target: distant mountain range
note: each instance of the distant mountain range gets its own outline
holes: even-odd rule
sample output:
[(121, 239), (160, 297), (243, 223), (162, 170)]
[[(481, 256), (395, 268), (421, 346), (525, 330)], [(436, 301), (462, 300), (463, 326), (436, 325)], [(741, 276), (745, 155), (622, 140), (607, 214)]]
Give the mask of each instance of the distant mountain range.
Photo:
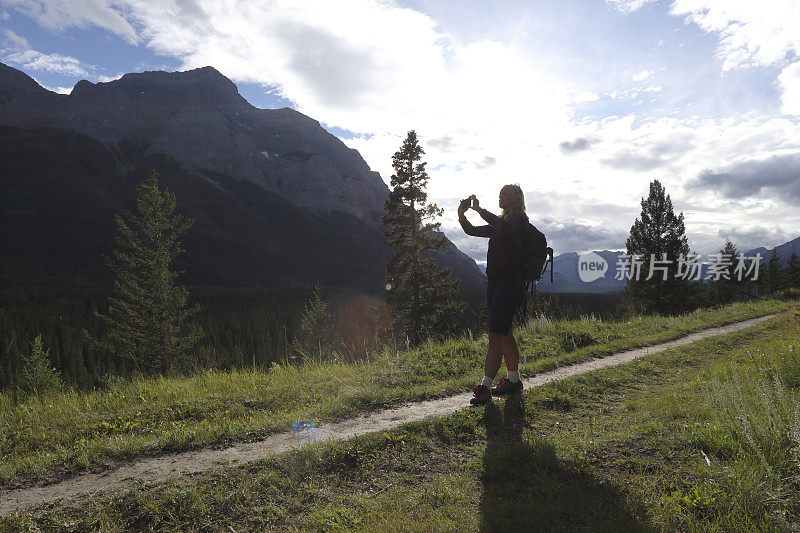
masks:
[[(603, 250), (594, 252), (606, 262), (607, 268), (604, 275), (593, 281), (589, 282), (582, 281), (579, 274), (578, 254), (574, 252), (560, 254), (554, 258), (554, 281), (551, 285), (549, 278), (549, 266), (547, 273), (538, 284), (539, 292), (601, 293), (623, 290), (626, 284), (626, 280), (616, 279), (620, 259), (625, 256), (625, 252)], [(784, 264), (788, 260), (792, 253), (797, 253), (800, 257), (800, 236), (791, 241), (775, 247)], [(762, 265), (769, 257), (773, 250), (761, 247), (743, 253), (747, 257), (754, 257), (756, 253), (760, 253), (762, 258)], [(708, 265), (704, 264), (701, 269), (701, 277), (704, 278), (708, 272)], [(706, 261), (708, 257), (702, 257), (701, 260)]]
[[(794, 252), (796, 254), (800, 257), (800, 237), (795, 239), (781, 245), (775, 247), (776, 250), (784, 265)], [(748, 257), (753, 257), (756, 253), (760, 253), (763, 260), (767, 260), (772, 253), (772, 249), (768, 249), (763, 247), (759, 247), (745, 252), (744, 255)]]
[[(128, 74), (108, 83), (78, 82), (69, 96), (49, 92), (21, 71), (0, 63), (0, 236), (2, 240), (2, 280), (13, 283), (33, 283), (45, 280), (96, 281), (110, 278), (100, 256), (108, 250), (113, 230), (113, 214), (135, 205), (135, 188), (153, 167), (160, 173), (162, 184), (176, 194), (180, 212), (197, 222), (184, 239), (185, 254), (180, 258), (186, 284), (220, 286), (307, 286), (314, 282), (375, 293), (381, 291), (388, 252), (380, 220), (389, 188), (359, 155), (309, 117), (288, 108), (273, 110), (255, 108), (240, 96), (235, 85), (211, 66), (184, 72), (148, 72)], [(437, 254), (440, 264), (452, 266), (465, 291), (480, 291), (484, 276), (474, 261), (452, 245)]]

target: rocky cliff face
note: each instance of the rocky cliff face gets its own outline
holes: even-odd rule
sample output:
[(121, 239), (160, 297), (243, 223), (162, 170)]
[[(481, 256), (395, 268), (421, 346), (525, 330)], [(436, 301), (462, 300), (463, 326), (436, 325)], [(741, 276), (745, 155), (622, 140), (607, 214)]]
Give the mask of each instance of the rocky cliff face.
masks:
[(236, 180), (247, 180), (282, 196), (292, 203), (318, 214), (342, 211), (352, 214), (372, 225), (379, 225), (388, 188), (376, 172), (372, 172), (360, 155), (322, 128), (318, 122), (292, 109), (267, 110), (255, 108), (240, 96), (235, 85), (211, 66), (184, 72), (149, 72), (129, 74), (108, 83), (78, 82), (70, 95), (57, 95), (44, 89), (22, 72), (0, 63), (0, 123), (24, 128), (51, 127), (73, 130), (102, 141), (116, 144), (123, 140), (143, 142), (148, 154), (165, 153), (190, 169), (213, 180), (215, 175), (224, 174)]

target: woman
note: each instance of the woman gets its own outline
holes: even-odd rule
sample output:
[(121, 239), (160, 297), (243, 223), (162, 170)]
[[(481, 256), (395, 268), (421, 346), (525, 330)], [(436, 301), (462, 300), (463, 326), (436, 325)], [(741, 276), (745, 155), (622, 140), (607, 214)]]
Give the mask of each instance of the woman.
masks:
[[(474, 389), (474, 397), (469, 401), (473, 405), (483, 405), (493, 396), (522, 391), (523, 386), (518, 373), (519, 355), (518, 347), (513, 334), (512, 321), (514, 314), (522, 302), (525, 285), (523, 279), (523, 238), (528, 219), (525, 209), (524, 195), (519, 185), (510, 183), (502, 188), (499, 195), (500, 217), (481, 208), (475, 195), (471, 196), (472, 206), (458, 208), (459, 222), (467, 235), (489, 238), (486, 271), (488, 280), (487, 295), (487, 305), (489, 313), (489, 342), (485, 363), (483, 381)], [(465, 212), (468, 208), (474, 209), (489, 224), (475, 227), (466, 219)], [(504, 355), (507, 369), (507, 376), (501, 379), (496, 388), (491, 388)]]

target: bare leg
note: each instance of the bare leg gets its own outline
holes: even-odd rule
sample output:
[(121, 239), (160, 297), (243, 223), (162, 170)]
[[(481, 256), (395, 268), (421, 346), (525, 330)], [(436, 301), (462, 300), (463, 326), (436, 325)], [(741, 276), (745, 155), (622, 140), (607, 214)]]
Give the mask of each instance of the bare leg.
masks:
[(519, 351), (517, 343), (513, 333), (513, 328), (509, 328), (508, 334), (503, 336), (502, 337), (502, 349), (506, 364), (507, 370), (512, 371), (517, 371), (519, 363)]
[(485, 363), (484, 372), (486, 376), (493, 378), (495, 377), (500, 367), (503, 355), (503, 335), (496, 333), (488, 332), (489, 341)]

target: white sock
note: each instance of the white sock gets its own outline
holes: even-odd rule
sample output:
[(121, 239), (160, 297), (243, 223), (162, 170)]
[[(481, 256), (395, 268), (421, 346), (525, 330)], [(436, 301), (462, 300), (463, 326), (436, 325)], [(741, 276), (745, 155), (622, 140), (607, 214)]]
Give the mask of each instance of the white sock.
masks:
[(507, 371), (507, 376), (508, 380), (514, 383), (519, 382), (520, 380), (519, 371), (509, 371), (511, 370)]
[(493, 384), (493, 378), (486, 376), (484, 376), (481, 385), (482, 385), (487, 388), (491, 388)]

